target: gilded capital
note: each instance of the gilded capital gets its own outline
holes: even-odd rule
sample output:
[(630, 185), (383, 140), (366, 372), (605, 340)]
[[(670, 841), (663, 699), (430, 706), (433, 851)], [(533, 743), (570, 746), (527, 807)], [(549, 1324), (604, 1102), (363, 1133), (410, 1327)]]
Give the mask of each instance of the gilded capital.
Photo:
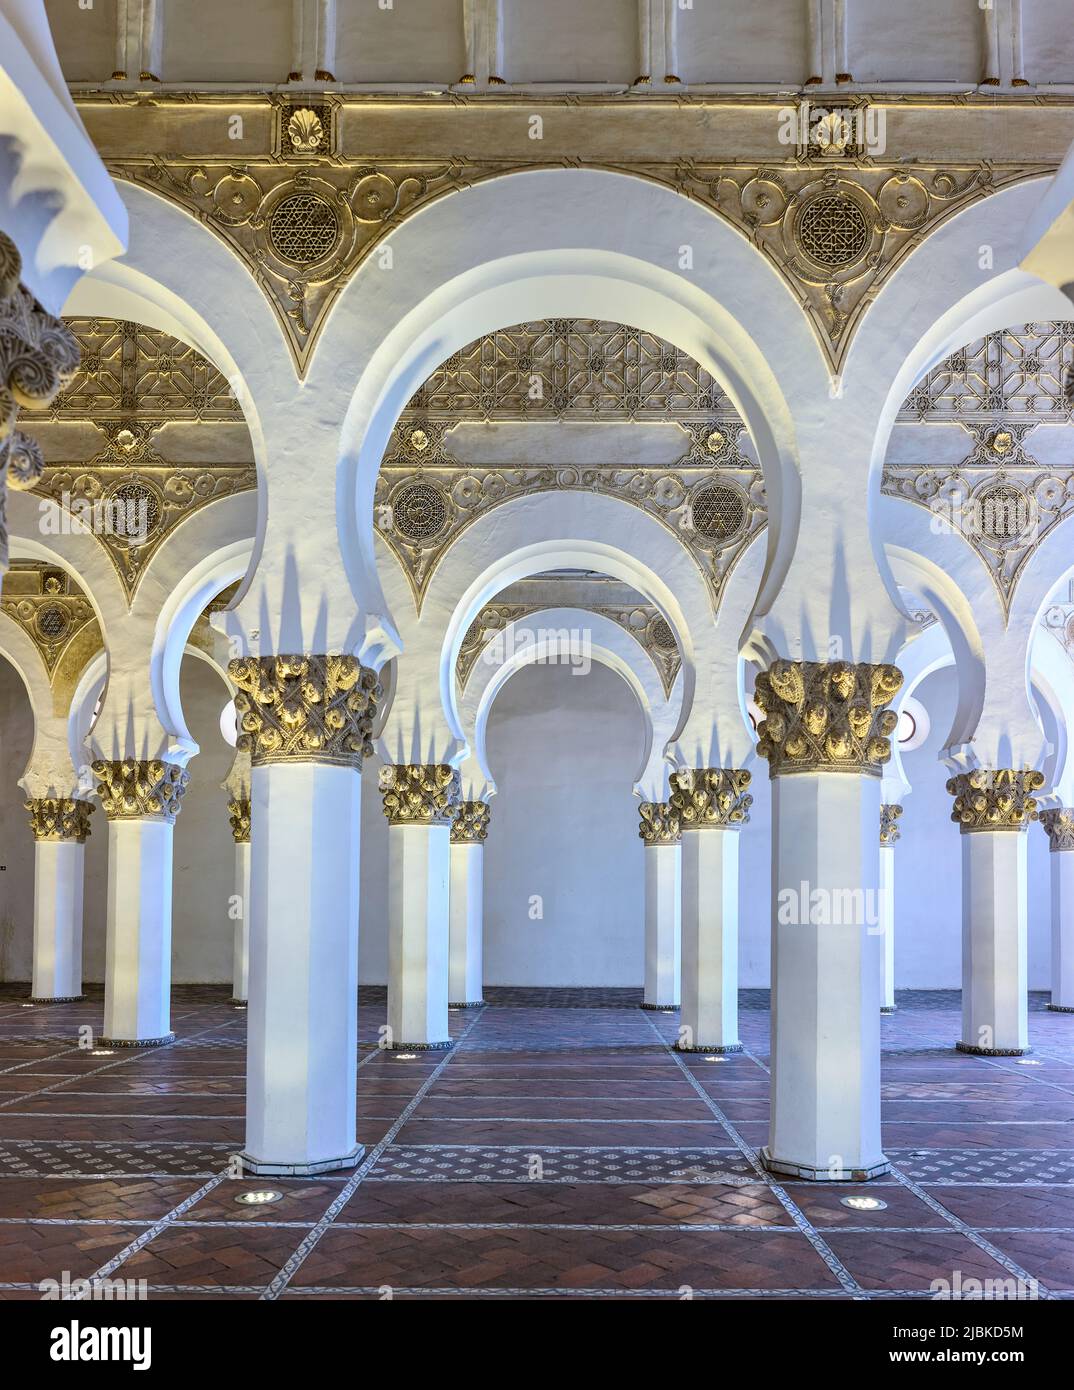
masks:
[(29, 812), (32, 832), (36, 841), (72, 841), (83, 843), (90, 833), (89, 817), (96, 808), (88, 801), (71, 798), (31, 798), (23, 804)]
[(677, 810), (668, 802), (641, 802), (639, 806), (640, 823), (639, 834), (647, 847), (678, 844), (681, 840), (681, 827)]
[(753, 798), (746, 791), (752, 780), (751, 772), (740, 769), (703, 768), (678, 770), (670, 775), (671, 792), (669, 803), (673, 814), (677, 817), (682, 831), (707, 828), (739, 828), (749, 821), (749, 811)]
[(98, 779), (97, 792), (108, 820), (144, 819), (174, 822), (189, 781), (188, 771), (174, 764), (158, 760), (127, 759), (123, 760), (97, 760), (92, 763), (92, 770)]
[(1074, 810), (1067, 808), (1051, 808), (1039, 812), (1039, 820), (1048, 835), (1051, 852), (1074, 851)]
[(490, 821), (490, 806), (482, 800), (459, 801), (455, 811), (451, 829), (451, 842), (459, 844), (483, 843), (486, 838)]
[(901, 832), (897, 824), (898, 819), (903, 815), (903, 806), (893, 803), (883, 803), (880, 809), (880, 828), (879, 837), (881, 846), (893, 845), (901, 838)]
[(895, 712), (885, 708), (902, 686), (902, 673), (894, 665), (882, 664), (778, 660), (756, 679), (755, 700), (766, 716), (759, 726), (758, 752), (768, 759), (771, 777), (800, 772), (811, 773), (847, 772), (878, 777), (891, 755), (889, 738), (898, 723)]
[(446, 764), (412, 765), (387, 765), (381, 769), (379, 787), (383, 797), (384, 813), (390, 825), (451, 825), (459, 801), (461, 788), (459, 771)]
[(235, 843), (249, 843), (251, 838), (251, 800), (247, 798), (235, 798), (228, 801), (229, 822)]
[(990, 769), (981, 768), (954, 776), (946, 782), (946, 790), (955, 798), (951, 819), (960, 825), (962, 833), (985, 831), (1022, 831), (1032, 821), (1038, 819), (1037, 803), (1031, 793), (1042, 789), (1045, 780), (1043, 773), (1034, 770)]
[(313, 762), (361, 769), (362, 759), (372, 753), (372, 728), (381, 689), (375, 672), (361, 665), (353, 655), (298, 655), (240, 658), (229, 663), (229, 676), (240, 689), (235, 698), (239, 732), (238, 749), (250, 752), (253, 767), (280, 762)]

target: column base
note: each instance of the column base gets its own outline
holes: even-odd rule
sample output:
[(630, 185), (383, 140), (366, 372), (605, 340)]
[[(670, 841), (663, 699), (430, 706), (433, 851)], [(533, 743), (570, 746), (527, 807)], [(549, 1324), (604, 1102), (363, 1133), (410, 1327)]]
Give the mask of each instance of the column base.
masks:
[(894, 1014), (897, 1010), (897, 1006), (893, 1005), (891, 1006), (882, 1005), (880, 1009), (881, 1015), (889, 1015)]
[(173, 1032), (160, 1037), (147, 1039), (119, 1039), (100, 1037), (96, 1038), (96, 1045), (111, 1048), (152, 1048), (164, 1046), (173, 1043), (176, 1036)]
[(83, 1001), (88, 997), (84, 994), (80, 994), (76, 996), (36, 996), (32, 995), (28, 996), (28, 1002), (39, 1005), (57, 1004), (71, 1002), (79, 1002)]
[(642, 1002), (639, 1006), (642, 1010), (665, 1012), (677, 1011), (681, 1008), (679, 1004), (654, 1004)]
[(483, 1000), (466, 1001), (462, 1002), (449, 1002), (448, 1009), (471, 1009), (480, 1008), (485, 1006), (485, 1001)]
[(267, 1176), (292, 1176), (297, 1177), (317, 1175), (325, 1172), (357, 1166), (366, 1152), (365, 1146), (359, 1143), (351, 1153), (340, 1158), (323, 1160), (315, 1163), (301, 1164), (303, 1163), (289, 1164), (256, 1159), (245, 1152), (238, 1154), (244, 1174)]
[(1048, 1011), (1063, 1013), (1074, 1013), (1074, 1006), (1066, 1006), (1052, 1003), (1048, 1003), (1046, 1007)]
[(986, 1048), (957, 1041), (955, 1045), (956, 1050), (969, 1055), (1004, 1057), (1025, 1055), (1033, 1051), (1032, 1047), (1016, 1048)]
[(702, 1045), (692, 1045), (686, 1046), (676, 1042), (673, 1047), (676, 1051), (687, 1053), (722, 1054), (734, 1054), (743, 1052), (743, 1046), (740, 1042), (708, 1046)]
[(454, 1039), (439, 1041), (415, 1043), (394, 1043), (382, 1050), (398, 1052), (436, 1051), (447, 1051), (455, 1045)]
[(808, 1181), (851, 1182), (863, 1182), (888, 1174), (892, 1168), (886, 1157), (866, 1168), (821, 1168), (774, 1158), (766, 1146), (759, 1151), (760, 1162), (766, 1171)]

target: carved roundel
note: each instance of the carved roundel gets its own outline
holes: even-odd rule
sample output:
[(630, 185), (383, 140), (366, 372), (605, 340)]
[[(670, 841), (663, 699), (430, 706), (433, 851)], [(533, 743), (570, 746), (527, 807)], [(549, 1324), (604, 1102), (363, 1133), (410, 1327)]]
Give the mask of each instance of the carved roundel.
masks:
[(651, 620), (649, 627), (649, 638), (655, 648), (662, 652), (671, 653), (678, 651), (678, 644), (674, 633), (664, 616), (658, 615)]
[(279, 202), (271, 214), (268, 224), (268, 237), (273, 250), (283, 260), (296, 265), (308, 265), (321, 261), (334, 250), (340, 235), (339, 219), (331, 205), (316, 192), (293, 193)]
[(392, 500), (393, 527), (406, 540), (421, 543), (432, 541), (441, 535), (447, 525), (449, 513), (448, 502), (444, 493), (435, 485), (425, 482), (413, 482), (407, 484), (396, 493)]
[(746, 525), (748, 512), (745, 501), (738, 489), (724, 482), (702, 484), (692, 495), (690, 501), (690, 518), (693, 531), (711, 541), (726, 542), (738, 536)]
[(843, 269), (861, 259), (868, 250), (871, 238), (869, 225), (865, 213), (857, 201), (845, 193), (826, 191), (808, 200), (798, 215), (795, 236), (800, 249), (815, 263), (835, 271)]
[(160, 501), (156, 493), (142, 482), (124, 482), (115, 487), (109, 495), (109, 505), (106, 515), (106, 523), (113, 534), (121, 539), (126, 539), (136, 544), (142, 542), (159, 524), (161, 517)]
[(1024, 543), (1029, 540), (1036, 521), (1036, 516), (1032, 498), (1021, 489), (1008, 482), (997, 482), (984, 487), (975, 495), (972, 519), (979, 534), (985, 542), (1000, 547)]
[(36, 617), (36, 623), (41, 636), (50, 641), (56, 641), (64, 636), (70, 625), (68, 613), (61, 604), (48, 604), (39, 608)]

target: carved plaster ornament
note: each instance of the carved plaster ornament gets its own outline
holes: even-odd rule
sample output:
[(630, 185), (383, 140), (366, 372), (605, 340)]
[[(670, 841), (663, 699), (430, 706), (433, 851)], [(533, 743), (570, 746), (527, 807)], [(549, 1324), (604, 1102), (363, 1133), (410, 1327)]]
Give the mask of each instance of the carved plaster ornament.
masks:
[(1045, 783), (1044, 773), (1035, 770), (991, 769), (980, 768), (953, 777), (946, 782), (946, 790), (955, 798), (951, 819), (959, 824), (962, 833), (986, 831), (1022, 831), (1033, 821), (1038, 819), (1037, 802), (1031, 793), (1041, 790)]
[(671, 788), (670, 805), (683, 831), (708, 828), (737, 829), (749, 821), (749, 811), (753, 798), (746, 791), (752, 780), (751, 772), (740, 769), (703, 768), (678, 770), (670, 775)]
[(250, 753), (253, 767), (280, 762), (311, 762), (361, 768), (362, 760), (372, 754), (372, 726), (382, 691), (375, 672), (361, 665), (353, 655), (297, 655), (240, 658), (229, 662), (228, 675), (239, 689), (235, 697), (239, 734), (236, 747)]
[(459, 801), (455, 811), (451, 829), (451, 843), (460, 844), (483, 843), (486, 839), (490, 821), (490, 806), (482, 800)]
[(189, 772), (174, 764), (159, 760), (124, 759), (120, 760), (94, 760), (92, 770), (98, 779), (97, 793), (108, 820), (141, 819), (174, 822), (189, 781)]
[(91, 832), (89, 818), (96, 808), (92, 803), (80, 799), (68, 798), (31, 798), (23, 804), (30, 813), (31, 828), (35, 841), (72, 841), (83, 843)]
[(681, 826), (677, 810), (669, 802), (652, 802), (642, 801), (639, 806), (640, 825), (639, 834), (647, 847), (677, 844), (681, 842)]
[(235, 843), (250, 843), (251, 835), (251, 801), (247, 798), (235, 798), (228, 801), (229, 822)]
[(758, 752), (769, 760), (771, 777), (801, 772), (818, 773), (841, 772), (878, 776), (891, 755), (889, 736), (898, 724), (895, 712), (885, 708), (901, 688), (903, 676), (895, 665), (839, 662), (825, 663), (779, 660), (757, 677), (754, 698), (766, 717), (759, 726)]
[(1052, 808), (1039, 812), (1039, 819), (1049, 838), (1051, 852), (1074, 850), (1074, 810), (1066, 808)]
[(390, 825), (451, 825), (458, 805), (461, 788), (459, 771), (446, 764), (411, 765), (387, 765), (381, 769), (379, 787), (382, 793), (384, 813)]
[(880, 846), (894, 845), (901, 837), (901, 832), (897, 824), (898, 819), (903, 815), (903, 806), (893, 803), (883, 803), (880, 810)]

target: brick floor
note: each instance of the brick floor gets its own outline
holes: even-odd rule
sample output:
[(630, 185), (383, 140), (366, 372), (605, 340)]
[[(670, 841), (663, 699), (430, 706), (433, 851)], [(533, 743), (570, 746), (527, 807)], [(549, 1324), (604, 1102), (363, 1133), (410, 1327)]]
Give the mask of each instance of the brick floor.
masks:
[[(403, 1060), (374, 1047), (384, 1015), (384, 990), (360, 990), (359, 1134), (371, 1150), (361, 1168), (310, 1179), (234, 1179), (228, 1161), (242, 1141), (245, 1018), (220, 987), (177, 988), (172, 1005), (177, 1042), (165, 1049), (95, 1058), (78, 1045), (80, 1027), (100, 1028), (100, 991), (78, 1004), (23, 1008), (25, 988), (0, 986), (0, 1300), (37, 1299), (42, 1278), (145, 1279), (151, 1298), (670, 1297), (927, 1298), (936, 1279), (1037, 1280), (1043, 1295), (1074, 1292), (1074, 1016), (1047, 1013), (1042, 996), (1031, 999), (1032, 1064), (957, 1054), (958, 995), (948, 992), (900, 995), (898, 1012), (882, 1021), (885, 1146), (894, 1172), (864, 1187), (773, 1181), (759, 1169), (753, 1150), (768, 1137), (768, 996), (742, 991), (743, 1054), (716, 1062), (672, 1052), (678, 1017), (642, 1011), (630, 991), (495, 991), (488, 1008), (451, 1014), (455, 1050)], [(233, 1198), (252, 1185), (283, 1193), (272, 1206), (243, 1207)], [(886, 1203), (875, 1211), (848, 1210), (841, 1199), (866, 1194)]]

